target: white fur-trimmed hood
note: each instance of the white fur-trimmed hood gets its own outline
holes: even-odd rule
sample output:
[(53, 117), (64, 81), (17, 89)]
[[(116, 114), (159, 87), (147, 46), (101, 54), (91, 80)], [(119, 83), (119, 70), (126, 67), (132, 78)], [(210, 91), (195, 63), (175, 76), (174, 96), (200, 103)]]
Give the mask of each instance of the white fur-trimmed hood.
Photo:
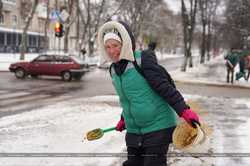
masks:
[(103, 37), (105, 32), (110, 30), (111, 29), (115, 29), (120, 33), (122, 41), (122, 46), (120, 55), (119, 60), (124, 59), (131, 61), (134, 61), (134, 58), (132, 46), (132, 42), (128, 32), (124, 26), (120, 23), (116, 21), (109, 21), (101, 26), (98, 32), (98, 45), (101, 59), (101, 63), (105, 61), (112, 62), (112, 61), (107, 54), (106, 50), (105, 50)]

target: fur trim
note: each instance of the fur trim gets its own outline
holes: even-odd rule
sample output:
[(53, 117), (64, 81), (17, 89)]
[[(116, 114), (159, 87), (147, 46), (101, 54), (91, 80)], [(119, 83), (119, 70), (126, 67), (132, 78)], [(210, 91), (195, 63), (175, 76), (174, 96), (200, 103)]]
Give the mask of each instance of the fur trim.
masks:
[(104, 46), (104, 33), (111, 29), (115, 29), (114, 28), (120, 33), (122, 42), (122, 46), (120, 55), (119, 60), (124, 59), (131, 61), (134, 61), (134, 58), (132, 46), (132, 42), (128, 32), (127, 31), (123, 25), (118, 22), (114, 21), (110, 21), (101, 26), (98, 32), (98, 43), (99, 51), (101, 55), (100, 57), (101, 59), (101, 63), (103, 63), (105, 61), (113, 62), (112, 61), (107, 54), (107, 53)]

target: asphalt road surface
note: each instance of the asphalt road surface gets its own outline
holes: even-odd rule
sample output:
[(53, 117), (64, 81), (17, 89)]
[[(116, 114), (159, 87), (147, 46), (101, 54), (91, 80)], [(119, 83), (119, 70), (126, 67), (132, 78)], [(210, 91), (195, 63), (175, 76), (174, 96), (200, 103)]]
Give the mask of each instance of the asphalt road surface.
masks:
[[(13, 73), (7, 72), (0, 72), (0, 118), (7, 115), (16, 114), (34, 109), (43, 107), (57, 102), (62, 101), (69, 99), (83, 97), (89, 97), (103, 95), (114, 95), (115, 93), (114, 89), (111, 82), (108, 70), (94, 68), (84, 76), (81, 81), (64, 82), (58, 77), (40, 77), (37, 79), (28, 78), (26, 79), (16, 79)], [(195, 94), (205, 96), (210, 96), (228, 98), (245, 98), (250, 97), (250, 89), (244, 88), (227, 87), (198, 84), (176, 82), (177, 87), (180, 92), (184, 94)], [(169, 71), (174, 70), (179, 67), (181, 62), (181, 57), (180, 58), (167, 60), (162, 63)]]

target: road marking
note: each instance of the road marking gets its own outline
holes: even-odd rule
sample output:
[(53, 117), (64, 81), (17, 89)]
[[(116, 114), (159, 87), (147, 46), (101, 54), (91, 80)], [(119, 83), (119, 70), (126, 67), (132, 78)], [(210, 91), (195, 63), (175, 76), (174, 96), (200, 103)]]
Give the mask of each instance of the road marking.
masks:
[(62, 96), (55, 98), (54, 98), (50, 96), (45, 96), (42, 98), (36, 99), (38, 100), (22, 103), (15, 105), (7, 106), (7, 107), (3, 109), (1, 107), (0, 112), (0, 118), (4, 116), (6, 116), (14, 114), (18, 114), (22, 112), (29, 111), (34, 109), (38, 109), (44, 106), (49, 106), (47, 105), (55, 104), (57, 102), (64, 101), (72, 98), (72, 96), (66, 95), (62, 95)]
[(0, 94), (3, 94), (9, 92), (5, 90), (0, 90)]
[(6, 106), (8, 106), (20, 104), (26, 102), (26, 103), (33, 102), (40, 99), (44, 99), (45, 97), (45, 99), (51, 96), (52, 95), (48, 95), (36, 94), (38, 95), (34, 94), (36, 95), (22, 96), (18, 97), (20, 98), (10, 99), (11, 100), (0, 101), (0, 105), (1, 107)]
[(11, 93), (13, 92), (9, 92), (6, 94), (4, 94), (0, 96), (0, 100), (5, 99), (16, 97), (21, 96), (32, 94), (29, 92), (17, 92)]

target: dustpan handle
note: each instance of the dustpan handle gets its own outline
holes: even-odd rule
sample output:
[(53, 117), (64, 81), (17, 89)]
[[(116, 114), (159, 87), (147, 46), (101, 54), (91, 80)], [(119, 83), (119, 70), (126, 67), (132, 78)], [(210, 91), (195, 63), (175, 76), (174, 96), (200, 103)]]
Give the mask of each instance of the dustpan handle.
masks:
[(110, 127), (112, 128), (103, 129), (103, 133), (115, 130), (117, 128), (115, 127)]

